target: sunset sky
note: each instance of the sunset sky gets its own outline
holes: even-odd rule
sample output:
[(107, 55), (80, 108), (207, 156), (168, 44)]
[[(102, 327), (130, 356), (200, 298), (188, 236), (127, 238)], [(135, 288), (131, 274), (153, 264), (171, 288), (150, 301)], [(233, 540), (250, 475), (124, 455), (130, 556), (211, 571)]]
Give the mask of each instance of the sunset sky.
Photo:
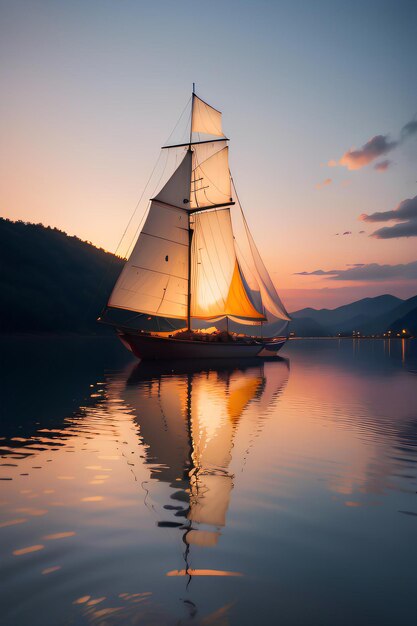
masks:
[[(230, 139), (231, 168), (249, 224), (268, 269), (289, 311), (308, 306), (332, 308), (362, 297), (386, 293), (407, 297), (417, 294), (417, 9), (416, 1), (261, 1), (212, 0), (208, 1), (74, 0), (0, 0), (0, 215), (53, 226), (114, 252), (164, 144), (189, 99), (193, 80), (199, 95), (223, 112), (224, 131)], [(145, 197), (134, 218), (138, 222), (147, 202)]]

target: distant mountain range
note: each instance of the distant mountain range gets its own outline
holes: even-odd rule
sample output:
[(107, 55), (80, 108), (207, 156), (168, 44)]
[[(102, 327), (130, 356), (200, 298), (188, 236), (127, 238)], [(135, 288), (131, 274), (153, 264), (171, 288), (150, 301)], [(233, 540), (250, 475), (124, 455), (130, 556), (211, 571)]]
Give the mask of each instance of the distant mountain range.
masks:
[(409, 334), (417, 336), (417, 296), (404, 300), (387, 294), (371, 298), (366, 298), (332, 310), (307, 308), (291, 313), (292, 321), (290, 327), (290, 331), (294, 332), (296, 336), (323, 336), (350, 335), (354, 332), (364, 335), (371, 335), (382, 334), (390, 330), (394, 333), (405, 331)]
[[(14, 222), (0, 218), (0, 326), (0, 332), (106, 332), (106, 328), (97, 324), (96, 319), (100, 313), (124, 264), (124, 260), (79, 239), (54, 228), (20, 222)], [(417, 337), (417, 296), (406, 301), (388, 294), (372, 298), (366, 298), (332, 310), (307, 308), (291, 313), (292, 319), (290, 329), (297, 336), (318, 336), (351, 335), (354, 330), (363, 334), (380, 334), (390, 330), (396, 333), (405, 329), (411, 334)]]
[(112, 287), (124, 264), (123, 260), (76, 237), (72, 237), (57, 229), (23, 222), (14, 222), (0, 218), (0, 332), (106, 332), (105, 328), (96, 323), (96, 319), (105, 304)]

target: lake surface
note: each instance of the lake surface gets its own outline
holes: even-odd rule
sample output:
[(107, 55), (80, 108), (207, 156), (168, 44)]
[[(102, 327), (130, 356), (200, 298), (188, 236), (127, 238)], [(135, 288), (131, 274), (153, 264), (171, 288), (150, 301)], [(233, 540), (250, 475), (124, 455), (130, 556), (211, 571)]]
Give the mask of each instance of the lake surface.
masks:
[(0, 504), (0, 623), (9, 626), (170, 624), (232, 625), (273, 624), (310, 626), (360, 624), (415, 625), (417, 614), (417, 340), (295, 340), (288, 343), (280, 360), (200, 366), (174, 363), (162, 367), (138, 364), (111, 338), (1, 339)]

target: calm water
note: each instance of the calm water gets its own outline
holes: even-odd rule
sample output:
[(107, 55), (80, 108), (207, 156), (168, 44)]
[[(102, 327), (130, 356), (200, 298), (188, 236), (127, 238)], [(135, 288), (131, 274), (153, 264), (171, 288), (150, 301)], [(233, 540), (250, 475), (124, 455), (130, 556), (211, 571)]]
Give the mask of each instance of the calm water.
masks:
[(283, 352), (283, 360), (203, 367), (175, 364), (165, 368), (137, 365), (112, 338), (87, 340), (62, 339), (2, 341), (1, 386), (0, 531), (1, 623), (9, 626), (169, 624), (234, 625), (271, 624), (294, 625), (385, 624), (393, 626), (417, 623), (417, 341), (292, 341)]

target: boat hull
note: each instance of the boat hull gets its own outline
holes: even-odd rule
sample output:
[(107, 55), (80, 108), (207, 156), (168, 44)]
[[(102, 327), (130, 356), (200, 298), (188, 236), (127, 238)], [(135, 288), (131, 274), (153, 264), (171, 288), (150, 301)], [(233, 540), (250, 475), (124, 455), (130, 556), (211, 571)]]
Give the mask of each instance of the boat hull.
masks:
[(242, 343), (236, 342), (210, 342), (194, 341), (122, 332), (118, 332), (118, 336), (124, 345), (138, 358), (146, 360), (196, 359), (250, 358), (257, 357), (261, 352), (263, 356), (273, 356), (285, 344), (285, 338), (271, 342)]

